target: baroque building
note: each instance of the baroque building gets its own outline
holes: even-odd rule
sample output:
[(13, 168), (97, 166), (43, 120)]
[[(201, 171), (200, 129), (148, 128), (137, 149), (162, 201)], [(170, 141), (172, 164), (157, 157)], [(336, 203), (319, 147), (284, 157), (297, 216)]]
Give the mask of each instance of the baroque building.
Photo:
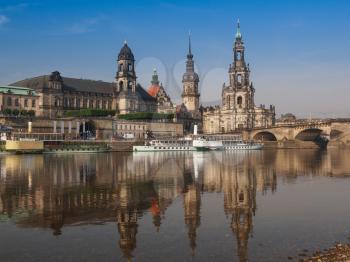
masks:
[(157, 108), (157, 112), (160, 113), (174, 113), (175, 109), (173, 104), (170, 98), (166, 92), (163, 86), (159, 81), (158, 75), (156, 69), (154, 69), (152, 77), (151, 85), (148, 89), (147, 91), (150, 96), (156, 99)]
[(254, 97), (255, 89), (250, 79), (250, 73), (249, 64), (246, 63), (245, 58), (245, 47), (240, 29), (239, 20), (238, 23), (233, 52), (233, 62), (229, 68), (229, 83), (222, 86), (222, 106), (208, 107), (203, 110), (203, 129), (204, 133), (227, 133), (245, 129), (250, 129), (260, 127), (268, 127), (274, 125), (275, 121), (275, 108), (272, 104), (268, 109), (264, 105), (256, 106), (255, 104)]
[[(69, 110), (90, 109), (114, 110), (120, 114), (125, 114), (137, 112), (157, 112), (157, 99), (148, 94), (137, 81), (135, 69), (135, 61), (133, 53), (125, 41), (119, 53), (117, 61), (117, 70), (115, 82), (108, 82), (66, 77), (62, 76), (57, 70), (48, 75), (44, 75), (23, 80), (11, 84), (7, 89), (11, 89), (7, 94), (11, 94), (11, 90), (15, 90), (17, 94), (18, 87), (27, 88), (31, 94), (36, 94), (31, 98), (36, 100), (30, 103), (29, 109), (35, 107), (36, 116), (53, 118), (63, 116), (65, 111)], [(11, 107), (13, 103), (7, 102), (7, 104)], [(23, 102), (25, 106), (25, 97)], [(19, 109), (21, 109), (19, 102)]]

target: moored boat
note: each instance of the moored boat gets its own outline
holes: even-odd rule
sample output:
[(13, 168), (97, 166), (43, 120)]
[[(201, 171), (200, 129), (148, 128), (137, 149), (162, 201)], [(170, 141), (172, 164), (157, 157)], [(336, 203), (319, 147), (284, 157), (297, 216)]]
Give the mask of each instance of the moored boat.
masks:
[(153, 140), (144, 142), (146, 143), (142, 146), (133, 146), (133, 151), (136, 152), (162, 151), (192, 151), (196, 149), (193, 146), (192, 139), (157, 139)]
[(218, 140), (212, 140), (207, 138), (201, 137), (199, 138), (195, 138), (193, 141), (193, 146), (197, 151), (201, 151), (218, 150), (222, 150), (223, 148), (223, 146), (222, 141)]

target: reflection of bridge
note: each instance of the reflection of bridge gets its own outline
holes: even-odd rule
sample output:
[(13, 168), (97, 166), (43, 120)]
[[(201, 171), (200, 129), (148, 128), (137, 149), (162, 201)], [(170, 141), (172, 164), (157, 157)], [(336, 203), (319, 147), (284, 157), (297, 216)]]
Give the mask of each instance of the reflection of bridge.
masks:
[(331, 141), (338, 142), (345, 144), (350, 143), (350, 119), (331, 119), (329, 120), (307, 121), (300, 121), (289, 124), (278, 125), (273, 127), (267, 128), (260, 128), (249, 131), (244, 131), (244, 137), (247, 139), (252, 139), (264, 141), (284, 141), (288, 140), (311, 141), (315, 141), (321, 137), (326, 138)]

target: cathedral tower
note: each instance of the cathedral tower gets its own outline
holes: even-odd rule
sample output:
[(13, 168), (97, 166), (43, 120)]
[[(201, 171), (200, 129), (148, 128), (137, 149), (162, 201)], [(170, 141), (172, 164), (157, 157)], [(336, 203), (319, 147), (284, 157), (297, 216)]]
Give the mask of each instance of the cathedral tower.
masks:
[(233, 105), (236, 110), (248, 112), (250, 109), (254, 109), (254, 89), (250, 81), (250, 70), (245, 61), (245, 48), (244, 44), (240, 30), (240, 24), (238, 20), (237, 25), (237, 30), (235, 38), (234, 48), (233, 53), (234, 59), (233, 63), (230, 67), (229, 74), (230, 81), (230, 85), (234, 92), (234, 100)]
[(131, 50), (125, 40), (124, 44), (119, 53), (117, 62), (116, 85), (116, 93), (118, 93), (117, 108), (120, 114), (126, 114), (136, 112), (140, 109), (139, 108), (138, 101), (136, 93), (136, 84), (135, 61), (134, 56)]
[(189, 49), (187, 57), (186, 66), (186, 71), (183, 76), (183, 81), (182, 79), (183, 87), (182, 100), (184, 104), (188, 111), (193, 112), (198, 112), (199, 110), (199, 99), (200, 95), (198, 91), (198, 87), (199, 79), (198, 75), (194, 70), (194, 66), (193, 55), (191, 51), (191, 39), (189, 35)]
[(131, 50), (125, 41), (124, 44), (119, 53), (117, 63), (117, 72), (116, 76), (117, 88), (117, 92), (121, 92), (125, 91), (126, 92), (128, 91), (134, 93), (136, 92), (136, 78), (135, 67), (134, 65), (135, 61), (134, 56)]

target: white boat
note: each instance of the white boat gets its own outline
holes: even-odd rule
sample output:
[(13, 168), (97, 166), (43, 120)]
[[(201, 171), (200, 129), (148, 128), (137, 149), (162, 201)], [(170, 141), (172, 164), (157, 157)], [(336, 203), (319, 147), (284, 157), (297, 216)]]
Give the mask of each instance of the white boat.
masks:
[(156, 140), (146, 141), (144, 146), (133, 146), (133, 151), (135, 152), (139, 152), (160, 151), (192, 151), (196, 150), (193, 146), (193, 144), (192, 139), (158, 139)]
[(198, 151), (221, 150), (257, 150), (262, 148), (264, 144), (252, 142), (243, 142), (241, 135), (221, 136), (197, 136), (197, 129), (196, 125), (193, 136), (182, 138), (159, 139), (155, 139), (150, 141), (146, 141), (144, 146), (133, 146), (133, 152), (166, 151)]
[(233, 140), (224, 140), (223, 142), (222, 140), (224, 150), (259, 150), (263, 148), (263, 144), (262, 143), (250, 142), (244, 142), (241, 140), (237, 141)]
[(208, 138), (201, 137), (193, 139), (193, 147), (198, 151), (218, 150), (222, 150), (223, 148), (223, 146), (222, 141), (218, 140), (212, 140)]

